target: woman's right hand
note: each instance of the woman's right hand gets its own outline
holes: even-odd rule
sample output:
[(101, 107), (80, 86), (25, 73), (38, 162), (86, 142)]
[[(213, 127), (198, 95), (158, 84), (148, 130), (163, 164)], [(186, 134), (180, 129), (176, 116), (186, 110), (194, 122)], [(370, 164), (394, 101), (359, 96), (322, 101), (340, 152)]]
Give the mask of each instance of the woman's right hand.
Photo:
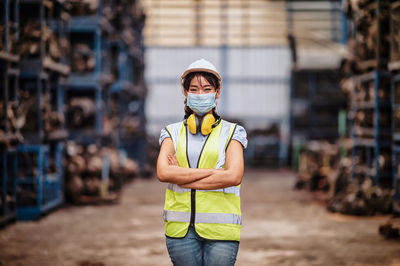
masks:
[(170, 154), (166, 157), (168, 157), (168, 161), (169, 165), (172, 165), (179, 166), (177, 159), (175, 155)]

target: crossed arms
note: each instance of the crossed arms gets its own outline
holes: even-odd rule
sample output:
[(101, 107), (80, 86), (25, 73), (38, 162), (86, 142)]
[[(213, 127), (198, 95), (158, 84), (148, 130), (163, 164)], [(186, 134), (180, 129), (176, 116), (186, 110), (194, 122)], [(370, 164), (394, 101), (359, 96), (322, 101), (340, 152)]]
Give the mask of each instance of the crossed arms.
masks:
[(175, 154), (174, 146), (171, 138), (166, 138), (162, 143), (157, 162), (157, 176), (160, 181), (176, 184), (184, 188), (199, 189), (209, 190), (229, 187), (239, 185), (242, 180), (244, 169), (243, 148), (239, 141), (233, 140), (230, 142), (226, 151), (225, 168), (223, 169), (208, 169), (188, 168), (180, 167), (176, 159)]

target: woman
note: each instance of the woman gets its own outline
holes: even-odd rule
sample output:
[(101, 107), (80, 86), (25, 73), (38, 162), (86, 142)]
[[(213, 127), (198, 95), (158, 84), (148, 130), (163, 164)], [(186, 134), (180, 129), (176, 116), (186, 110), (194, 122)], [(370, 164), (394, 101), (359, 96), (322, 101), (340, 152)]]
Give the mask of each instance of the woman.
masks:
[(243, 150), (247, 145), (246, 133), (243, 127), (221, 119), (215, 111), (216, 101), (220, 95), (222, 80), (214, 65), (202, 59), (192, 63), (181, 77), (181, 83), (185, 97), (185, 117), (183, 121), (169, 125), (161, 131), (160, 143), (161, 147), (157, 163), (157, 175), (160, 181), (169, 183), (165, 196), (164, 217), (166, 229), (166, 243), (169, 254), (174, 265), (234, 265), (239, 245), (241, 225), (240, 194), (240, 187), (244, 169)]

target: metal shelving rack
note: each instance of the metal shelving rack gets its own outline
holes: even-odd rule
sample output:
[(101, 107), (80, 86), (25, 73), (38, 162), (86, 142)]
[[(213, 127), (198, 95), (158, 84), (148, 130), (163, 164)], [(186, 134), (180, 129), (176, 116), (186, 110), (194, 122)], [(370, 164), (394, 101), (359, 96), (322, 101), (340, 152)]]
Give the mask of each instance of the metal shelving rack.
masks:
[(400, 1), (392, 1), (390, 8), (390, 50), (388, 68), (392, 72), (391, 87), (392, 129), (393, 138), (392, 147), (392, 162), (393, 166), (392, 171), (393, 186), (394, 190), (393, 205), (394, 212), (400, 213), (400, 200), (399, 196), (400, 192), (400, 170), (399, 166), (400, 164), (400, 125), (398, 115), (400, 111), (400, 43), (398, 37), (400, 33)]
[(17, 62), (19, 60), (19, 56), (16, 53), (17, 43), (19, 36), (19, 0), (3, 0), (0, 6), (1, 11), (0, 14), (1, 24), (5, 25), (4, 26), (4, 30), (2, 34), (0, 42), (3, 49), (0, 52), (0, 59), (7, 61), (13, 62)]
[(342, 76), (338, 71), (330, 69), (304, 69), (300, 70), (293, 70), (291, 75), (290, 92), (291, 103), (290, 108), (290, 126), (292, 149), (292, 166), (297, 169), (299, 151), (303, 143), (308, 140), (328, 140), (333, 141), (339, 138), (339, 129), (338, 118), (340, 110), (346, 109), (348, 100), (339, 87), (339, 82)]
[[(353, 142), (351, 176), (354, 182), (360, 184), (365, 180), (370, 179), (375, 187), (385, 188), (389, 191), (396, 186), (395, 180), (396, 154), (399, 152), (395, 145), (394, 116), (393, 73), (389, 72), (388, 64), (390, 57), (389, 27), (393, 6), (392, 1), (375, 0), (371, 1), (349, 3), (346, 10), (347, 22), (346, 33), (347, 37), (352, 40), (354, 50), (349, 52), (353, 55), (349, 57), (347, 63), (348, 70), (354, 86), (351, 86), (349, 113), (348, 119), (350, 123), (351, 137)], [(372, 27), (375, 31), (371, 32)], [(361, 192), (364, 189), (360, 187)]]
[(77, 140), (86, 143), (96, 143), (99, 137), (104, 137), (102, 121), (105, 114), (103, 103), (106, 101), (108, 86), (112, 83), (112, 78), (110, 74), (110, 70), (107, 38), (113, 31), (112, 27), (101, 15), (94, 15), (90, 16), (82, 16), (72, 17), (69, 29), (71, 41), (71, 48), (74, 49), (74, 45), (83, 41), (93, 49), (93, 54), (95, 62), (93, 71), (81, 73), (73, 70), (63, 86), (65, 90), (65, 100), (68, 101), (74, 97), (85, 95), (93, 99), (96, 111), (93, 126), (87, 129), (78, 129), (68, 128), (70, 135), (70, 139)]
[[(115, 33), (115, 29), (103, 15), (103, 10), (106, 5), (110, 5), (112, 1), (99, 0), (96, 12), (92, 14), (79, 15), (71, 17), (68, 31), (70, 36), (71, 45), (70, 62), (72, 67), (71, 73), (63, 85), (65, 101), (68, 107), (65, 109), (67, 116), (67, 129), (69, 133), (68, 139), (72, 140), (83, 146), (94, 144), (97, 146), (108, 145), (112, 140), (111, 133), (105, 132), (103, 122), (107, 114), (106, 105), (108, 101), (110, 84), (114, 81), (111, 72), (111, 63), (109, 42), (110, 36)], [(69, 117), (70, 105), (74, 98), (78, 99), (83, 97), (88, 98), (93, 101), (94, 107), (94, 113), (87, 123), (79, 125), (71, 123), (72, 119)], [(108, 181), (110, 177), (110, 165), (109, 158), (107, 155), (102, 158), (102, 168), (99, 176), (102, 188), (98, 196), (90, 195), (82, 195), (81, 202), (74, 202), (82, 204), (94, 202), (106, 202), (108, 200)], [(94, 61), (93, 68), (78, 69), (75, 64), (73, 55), (77, 53), (88, 58), (91, 57)], [(75, 4), (79, 5), (81, 3), (77, 2)]]
[[(382, 71), (372, 71), (372, 72), (353, 77), (357, 89), (353, 91), (350, 100), (350, 116), (352, 116), (350, 130), (351, 137), (353, 141), (351, 177), (359, 179), (360, 183), (365, 178), (371, 178), (376, 186), (391, 187), (391, 171), (392, 167), (390, 158), (391, 154), (391, 142), (392, 136), (390, 128), (391, 126), (390, 93), (390, 73)], [(357, 116), (365, 117), (356, 125)], [(383, 163), (382, 158), (385, 158)]]
[[(334, 70), (321, 69), (309, 70), (305, 69), (303, 70), (293, 71), (291, 82), (291, 127), (292, 135), (302, 136), (305, 139), (338, 139), (338, 125), (337, 114), (340, 109), (346, 108), (347, 102), (345, 95), (340, 91), (339, 82), (342, 77), (340, 73)], [(321, 111), (328, 112), (322, 115)], [(296, 116), (299, 120), (295, 121)]]
[(390, 10), (391, 15), (390, 18), (390, 51), (388, 67), (389, 70), (399, 70), (400, 68), (400, 42), (398, 38), (398, 36), (400, 33), (400, 1), (394, 1), (391, 3)]
[[(44, 36), (50, 34), (48, 33), (55, 34), (52, 30), (52, 24), (60, 29), (63, 28), (63, 21), (67, 19), (64, 14), (65, 14), (62, 9), (63, 6), (61, 1), (56, 0), (20, 0), (20, 7), (21, 21), (20, 26), (22, 30), (21, 39), (23, 42), (25, 38), (32, 38), (29, 34), (30, 32), (23, 33), (29, 25), (33, 25), (39, 26), (39, 36)], [(28, 74), (35, 74), (43, 72), (47, 70), (60, 73), (64, 75), (68, 75), (70, 71), (70, 67), (64, 61), (65, 55), (61, 49), (62, 45), (59, 38), (53, 45), (57, 45), (61, 53), (60, 57), (57, 59), (51, 57), (50, 48), (50, 44), (45, 42), (41, 37), (39, 43), (38, 53), (33, 55), (25, 54), (25, 51), (21, 56), (21, 72)], [(64, 31), (60, 31), (61, 37)]]
[[(111, 87), (109, 92), (110, 94), (109, 99), (114, 101), (118, 118), (119, 118), (118, 129), (116, 133), (116, 142), (118, 149), (125, 151), (129, 157), (138, 161), (141, 167), (143, 167), (145, 150), (145, 133), (144, 129), (145, 117), (145, 91), (142, 90), (135, 78), (136, 75), (135, 66), (138, 67), (138, 64), (141, 58), (137, 58), (137, 53), (135, 54), (130, 50), (134, 49), (127, 43), (123, 41), (114, 41), (109, 44), (114, 49), (117, 60), (115, 68), (117, 73), (113, 73), (117, 78)], [(133, 120), (137, 121), (140, 124), (138, 128), (134, 128), (127, 130), (126, 120)]]
[[(57, 112), (62, 116), (62, 105), (63, 93), (60, 84), (64, 78), (69, 74), (70, 70), (68, 63), (67, 49), (63, 49), (64, 44), (68, 42), (67, 28), (69, 19), (66, 7), (62, 1), (54, 0), (20, 0), (20, 8), (21, 16), (25, 18), (21, 22), (21, 28), (26, 31), (25, 27), (38, 26), (38, 31), (41, 36), (50, 32), (59, 38), (52, 41), (52, 45), (57, 47), (60, 53), (58, 59), (51, 58), (49, 48), (50, 44), (45, 42), (42, 38), (36, 41), (39, 45), (38, 52), (33, 55), (29, 55), (26, 51), (21, 54), (21, 70), (20, 77), (21, 89), (30, 91), (36, 93), (38, 112), (36, 132), (27, 132), (26, 137), (28, 143), (33, 144), (39, 144), (45, 141), (54, 139), (54, 138), (62, 140), (66, 136), (67, 132), (56, 132), (56, 134), (43, 131), (44, 122), (40, 111), (40, 107), (43, 103), (42, 101), (47, 98), (52, 104), (52, 110)], [(20, 36), (22, 41), (32, 38), (27, 31)], [(32, 16), (32, 11), (39, 11), (36, 13)]]
[[(10, 101), (16, 104), (18, 100), (18, 93), (17, 93), (19, 77), (19, 62), (20, 58), (19, 55), (15, 54), (16, 50), (16, 43), (19, 37), (18, 26), (18, 1), (6, 0), (0, 4), (3, 16), (1, 22), (4, 26), (5, 29), (1, 37), (3, 50), (0, 53), (0, 71), (2, 75), (0, 79), (2, 91), (0, 98), (4, 102), (3, 111), (6, 115), (7, 110), (11, 103)], [(3, 124), (4, 128), (1, 129), (5, 132), (4, 141), (12, 140), (14, 137), (10, 129), (9, 122), (5, 114)], [(10, 36), (12, 35), (14, 42), (13, 44), (10, 40)]]
[(0, 57), (0, 89), (1, 93), (0, 98), (0, 102), (2, 102), (4, 117), (2, 117), (0, 132), (4, 133), (0, 139), (0, 162), (1, 166), (0, 179), (0, 225), (4, 224), (16, 218), (16, 193), (14, 181), (16, 177), (16, 146), (18, 143), (18, 139), (15, 135), (11, 127), (7, 114), (9, 110), (18, 103), (18, 92), (17, 94), (19, 75), (19, 57), (16, 53), (19, 34), (18, 30), (19, 26), (18, 10), (19, 4), (19, 0), (5, 0), (0, 3), (0, 22), (3, 26), (4, 31), (0, 37), (1, 46)]
[[(18, 147), (18, 167), (19, 171), (15, 182), (17, 189), (17, 215), (19, 220), (32, 220), (40, 218), (43, 214), (58, 206), (64, 202), (63, 180), (63, 164), (62, 160), (64, 152), (64, 144), (60, 142), (53, 145), (26, 145)], [(51, 172), (50, 160), (54, 162), (52, 169), (55, 172)], [(53, 156), (53, 160), (49, 159)]]
[[(63, 107), (63, 89), (60, 85), (70, 71), (67, 59), (67, 47), (63, 47), (68, 41), (67, 29), (68, 25), (68, 11), (62, 0), (20, 0), (19, 8), (21, 20), (20, 26), (22, 30), (21, 39), (23, 44), (33, 38), (27, 30), (30, 26), (39, 33), (40, 39), (35, 39), (38, 49), (36, 53), (31, 54), (21, 48), (20, 77), (19, 93), (28, 94), (28, 98), (20, 97), (21, 101), (28, 101), (36, 96), (36, 105), (32, 105), (37, 115), (30, 122), (37, 121), (22, 128), (24, 144), (18, 146), (17, 152), (18, 172), (15, 183), (15, 187), (17, 194), (17, 218), (23, 220), (35, 220), (45, 213), (58, 206), (64, 202), (64, 174), (62, 162), (64, 157), (64, 141), (67, 135), (64, 124), (54, 131), (46, 126), (50, 118), (44, 116), (43, 108), (51, 108), (45, 112), (55, 112), (60, 117), (64, 116)], [(49, 49), (51, 45), (60, 52), (54, 56)], [(45, 41), (42, 37), (49, 33), (54, 39)], [(21, 173), (22, 169), (31, 174)]]
[[(349, 31), (354, 38), (355, 42), (353, 54), (359, 59), (355, 62), (358, 69), (364, 72), (376, 70), (382, 70), (387, 69), (387, 63), (389, 59), (389, 43), (383, 34), (389, 27), (390, 7), (389, 1), (379, 0), (367, 1), (354, 16), (353, 21), (349, 21), (351, 26)], [(365, 33), (366, 35), (365, 29), (363, 32), (361, 25), (364, 27), (373, 25), (375, 23), (377, 28), (375, 36), (375, 42), (374, 49), (368, 48), (368, 45), (366, 41), (359, 41), (366, 38)], [(359, 35), (363, 36), (360, 38), (357, 36)]]
[(11, 220), (15, 219), (17, 215), (16, 202), (16, 191), (14, 183), (16, 178), (17, 162), (15, 148), (6, 150), (2, 148), (0, 151), (0, 161), (1, 165), (0, 180), (0, 225), (4, 224)]
[(400, 109), (400, 74), (392, 76), (391, 90), (392, 106), (392, 130), (393, 134), (392, 151), (392, 156), (393, 170), (392, 174), (393, 178), (393, 188), (395, 189), (394, 202), (394, 207), (400, 210), (399, 197), (400, 187), (400, 181), (399, 183), (400, 175), (399, 167), (400, 163), (400, 126), (399, 119), (395, 117), (398, 116)]

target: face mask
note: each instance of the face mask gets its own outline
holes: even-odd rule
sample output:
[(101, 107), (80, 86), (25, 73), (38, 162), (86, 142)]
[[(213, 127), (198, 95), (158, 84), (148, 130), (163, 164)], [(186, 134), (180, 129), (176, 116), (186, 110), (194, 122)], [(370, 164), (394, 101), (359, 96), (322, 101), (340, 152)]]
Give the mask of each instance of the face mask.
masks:
[(216, 93), (212, 93), (198, 94), (188, 93), (187, 102), (187, 106), (192, 110), (198, 115), (202, 116), (216, 106), (215, 101), (215, 99)]

